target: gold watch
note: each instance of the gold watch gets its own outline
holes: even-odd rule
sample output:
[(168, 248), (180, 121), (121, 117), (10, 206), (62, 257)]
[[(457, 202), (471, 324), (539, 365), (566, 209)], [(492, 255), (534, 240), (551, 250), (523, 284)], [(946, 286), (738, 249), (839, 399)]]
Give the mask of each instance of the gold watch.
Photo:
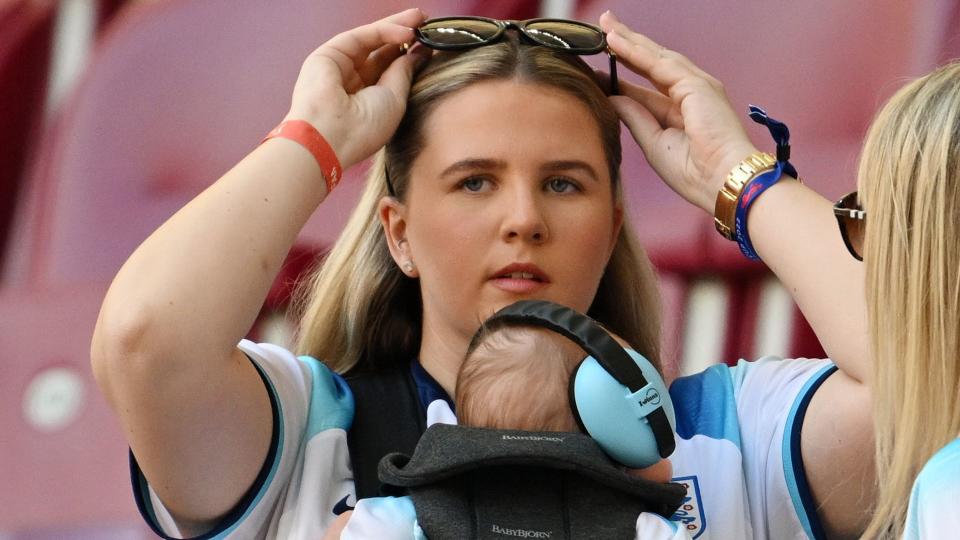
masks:
[(714, 215), (716, 228), (719, 233), (729, 240), (735, 240), (735, 226), (736, 206), (743, 190), (752, 180), (761, 174), (774, 168), (777, 163), (776, 157), (766, 152), (756, 152), (743, 160), (731, 170), (717, 196)]

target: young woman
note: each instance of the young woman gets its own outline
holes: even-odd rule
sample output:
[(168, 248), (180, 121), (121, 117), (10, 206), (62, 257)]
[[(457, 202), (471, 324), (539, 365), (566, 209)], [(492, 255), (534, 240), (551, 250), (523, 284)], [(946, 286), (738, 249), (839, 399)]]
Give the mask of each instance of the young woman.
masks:
[[(353, 431), (377, 407), (346, 390), (364, 373), (406, 372), (417, 406), (411, 412), (380, 404), (389, 414), (425, 417), (452, 394), (460, 361), (479, 322), (506, 304), (526, 297), (547, 299), (589, 313), (654, 361), (659, 358), (654, 277), (622, 211), (618, 112), (665, 181), (708, 212), (727, 172), (755, 151), (716, 82), (678, 54), (665, 50), (606, 15), (601, 19), (610, 47), (629, 68), (650, 79), (662, 93), (622, 83), (622, 96), (608, 98), (592, 71), (575, 56), (534, 40), (532, 28), (511, 28), (496, 43), (433, 55), (421, 46), (402, 56), (398, 45), (411, 43), (425, 15), (409, 10), (336, 36), (307, 57), (297, 82), (286, 124), (320, 132), (322, 143), (273, 136), (153, 233), (119, 271), (104, 302), (92, 344), (93, 372), (123, 424), (133, 455), (135, 493), (144, 515), (158, 533), (171, 536), (318, 537), (356, 496)], [(868, 375), (860, 266), (846, 260), (826, 201), (786, 178), (758, 199), (749, 217), (753, 244), (794, 293), (835, 361), (764, 361), (717, 367), (673, 385), (679, 437), (673, 460), (674, 477), (689, 486), (684, 528), (703, 539), (859, 533), (872, 495), (861, 490), (871, 473)], [(340, 175), (329, 154), (347, 168), (382, 148), (353, 217), (312, 283), (300, 330), (299, 351), (324, 361), (298, 357), (276, 346), (242, 342), (290, 245)], [(474, 37), (478, 28), (456, 27), (453, 32)], [(838, 308), (838, 291), (853, 291)], [(867, 501), (851, 511), (850, 499)]]
[(960, 447), (955, 440), (960, 433), (960, 361), (960, 156), (960, 64), (953, 62), (903, 87), (881, 110), (870, 129), (862, 155), (859, 174), (859, 203), (868, 211), (859, 213), (856, 192), (841, 200), (843, 220), (852, 250), (862, 257), (866, 269), (871, 343), (875, 357), (876, 433), (879, 499), (867, 537), (935, 538), (951, 536), (960, 524), (955, 512), (944, 511), (960, 492)]

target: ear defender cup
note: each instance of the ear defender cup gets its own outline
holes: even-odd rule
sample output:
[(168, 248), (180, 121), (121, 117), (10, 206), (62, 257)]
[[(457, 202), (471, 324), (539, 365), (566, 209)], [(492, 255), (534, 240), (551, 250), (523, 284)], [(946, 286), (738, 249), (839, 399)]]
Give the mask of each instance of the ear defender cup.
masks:
[(672, 438), (676, 423), (672, 402), (662, 377), (647, 359), (635, 351), (626, 350), (649, 383), (636, 393), (632, 392), (606, 371), (594, 357), (588, 355), (570, 379), (571, 403), (583, 428), (601, 447), (613, 459), (631, 468), (644, 468), (654, 464), (671, 453), (675, 444), (660, 446), (653, 428), (647, 416), (657, 408), (664, 412), (669, 424)]
[(486, 326), (499, 319), (549, 329), (567, 337), (582, 347), (588, 354), (571, 376), (569, 390), (571, 408), (579, 424), (612, 458), (626, 466), (636, 468), (647, 467), (670, 455), (675, 448), (675, 414), (666, 385), (659, 373), (649, 361), (637, 352), (625, 349), (591, 318), (564, 306), (545, 301), (525, 300), (507, 306), (488, 319)]

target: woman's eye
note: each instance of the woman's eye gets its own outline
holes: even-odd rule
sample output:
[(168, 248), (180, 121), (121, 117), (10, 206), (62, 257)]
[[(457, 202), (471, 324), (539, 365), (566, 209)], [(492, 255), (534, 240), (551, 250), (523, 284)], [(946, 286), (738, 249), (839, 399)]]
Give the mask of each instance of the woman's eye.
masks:
[(575, 182), (565, 178), (554, 178), (547, 181), (547, 186), (550, 191), (557, 193), (567, 193), (581, 190)]
[(460, 183), (460, 186), (464, 189), (470, 192), (479, 192), (488, 187), (489, 182), (488, 178), (476, 176), (467, 178)]

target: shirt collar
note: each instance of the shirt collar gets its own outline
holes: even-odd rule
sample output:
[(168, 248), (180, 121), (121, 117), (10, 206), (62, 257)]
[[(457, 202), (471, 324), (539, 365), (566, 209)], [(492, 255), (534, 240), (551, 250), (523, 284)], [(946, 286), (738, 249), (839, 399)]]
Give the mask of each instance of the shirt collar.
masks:
[(454, 404), (451, 398), (439, 383), (426, 371), (418, 360), (414, 359), (411, 363), (411, 371), (416, 387), (421, 406), (421, 410), (425, 413), (429, 404), (436, 400), (444, 400), (453, 412)]

